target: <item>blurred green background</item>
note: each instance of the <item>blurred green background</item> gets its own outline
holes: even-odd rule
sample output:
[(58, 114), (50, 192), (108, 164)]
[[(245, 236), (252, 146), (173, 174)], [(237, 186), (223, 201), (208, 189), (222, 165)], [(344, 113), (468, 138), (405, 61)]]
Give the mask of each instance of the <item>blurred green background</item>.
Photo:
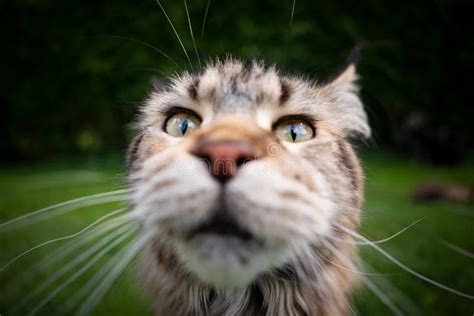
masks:
[[(292, 1), (187, 1), (198, 51), (202, 60), (231, 55), (247, 59), (263, 59), (268, 64), (275, 63), (283, 70), (323, 81), (338, 71), (355, 44), (363, 47), (358, 69), (361, 76), (362, 95), (375, 134), (370, 143), (358, 145), (367, 175), (367, 200), (362, 232), (371, 239), (382, 239), (420, 218), (427, 218), (395, 239), (381, 245), (405, 264), (444, 284), (474, 295), (474, 210), (472, 203), (438, 202), (415, 204), (410, 197), (418, 184), (428, 179), (474, 187), (473, 140), (472, 74), (474, 70), (473, 1), (323, 1), (297, 0), (291, 25)], [(155, 1), (77, 1), (21, 0), (1, 2), (2, 48), (0, 52), (3, 72), (0, 79), (0, 223), (31, 211), (70, 199), (123, 187), (123, 153), (132, 134), (130, 127), (138, 106), (150, 90), (152, 77), (164, 78), (183, 69), (191, 69), (175, 35)], [(376, 272), (397, 274), (386, 276), (369, 276), (396, 305), (408, 315), (471, 315), (474, 311), (474, 301), (448, 293), (407, 274), (368, 247), (360, 247), (363, 258)], [(4, 264), (20, 252), (49, 239), (75, 233), (98, 217), (118, 207), (117, 202), (84, 208), (31, 226), (0, 232), (0, 265)], [(35, 251), (0, 273), (0, 315), (6, 315), (30, 291), (44, 283), (52, 273), (72, 260), (73, 256), (51, 265), (47, 271), (34, 271), (24, 279), (17, 277), (60, 245), (55, 244)], [(141, 297), (132, 266), (94, 311), (94, 315), (123, 315), (148, 314), (149, 304)], [(183, 1), (162, 0), (163, 4), (183, 42), (196, 70), (197, 65)], [(113, 249), (84, 276), (66, 288), (38, 314), (64, 313), (63, 303), (81, 288), (120, 247)], [(360, 315), (378, 315), (390, 313), (376, 296), (362, 286), (353, 299)], [(63, 277), (37, 296), (27, 308), (15, 314), (24, 315), (68, 278)], [(447, 246), (446, 241), (470, 252), (462, 254)], [(171, 57), (177, 66), (157, 50)]]

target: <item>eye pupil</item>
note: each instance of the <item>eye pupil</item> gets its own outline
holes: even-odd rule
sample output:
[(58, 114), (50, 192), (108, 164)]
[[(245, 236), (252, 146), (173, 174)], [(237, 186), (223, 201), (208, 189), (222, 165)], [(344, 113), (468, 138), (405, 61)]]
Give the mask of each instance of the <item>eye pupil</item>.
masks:
[(182, 121), (181, 128), (182, 135), (185, 135), (187, 130), (189, 126), (189, 121), (186, 119)]
[(290, 128), (290, 132), (292, 140), (295, 141), (297, 137), (297, 133), (296, 131), (297, 127), (293, 124), (291, 124)]

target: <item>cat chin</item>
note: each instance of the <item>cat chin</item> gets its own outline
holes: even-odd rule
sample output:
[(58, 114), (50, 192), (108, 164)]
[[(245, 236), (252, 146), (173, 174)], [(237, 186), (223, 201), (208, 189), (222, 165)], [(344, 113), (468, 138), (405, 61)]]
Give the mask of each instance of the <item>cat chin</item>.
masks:
[(283, 249), (268, 249), (255, 240), (247, 241), (235, 237), (221, 236), (214, 234), (203, 234), (194, 237), (190, 240), (177, 242), (177, 248), (178, 256), (184, 264), (187, 269), (203, 282), (219, 288), (242, 288), (247, 286), (253, 282), (259, 274), (269, 270), (278, 265), (283, 256)]

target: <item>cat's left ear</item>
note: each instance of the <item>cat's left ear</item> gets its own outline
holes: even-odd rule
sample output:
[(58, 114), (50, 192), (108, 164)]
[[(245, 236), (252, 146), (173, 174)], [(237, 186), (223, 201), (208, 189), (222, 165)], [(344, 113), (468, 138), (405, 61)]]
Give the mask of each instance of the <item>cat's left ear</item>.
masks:
[(359, 96), (359, 87), (357, 84), (358, 76), (356, 70), (356, 63), (360, 53), (360, 49), (358, 46), (351, 54), (348, 60), (347, 66), (332, 80), (323, 86), (324, 91), (330, 96), (332, 117), (336, 120), (336, 123), (348, 137), (362, 137), (368, 139), (371, 135), (371, 130), (368, 123), (368, 119), (362, 102)]

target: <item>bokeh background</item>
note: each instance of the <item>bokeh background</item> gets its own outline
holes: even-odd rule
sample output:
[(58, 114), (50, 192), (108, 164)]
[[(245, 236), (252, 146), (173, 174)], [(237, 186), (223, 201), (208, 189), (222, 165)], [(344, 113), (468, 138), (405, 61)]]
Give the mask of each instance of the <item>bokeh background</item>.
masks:
[[(362, 96), (375, 134), (369, 143), (355, 144), (362, 157), (367, 176), (367, 200), (362, 232), (371, 239), (380, 239), (395, 233), (418, 219), (425, 218), (409, 230), (381, 246), (402, 262), (429, 277), (455, 289), (474, 296), (474, 209), (472, 204), (474, 184), (472, 78), (474, 71), (474, 4), (469, 0), (395, 1), (323, 1), (297, 0), (293, 9), (293, 1), (225, 1), (189, 0), (187, 4), (198, 53), (202, 61), (230, 55), (246, 59), (263, 59), (268, 64), (274, 63), (284, 71), (324, 81), (341, 68), (353, 47), (360, 45), (362, 49), (358, 70), (361, 76)], [(182, 70), (199, 69), (183, 1), (161, 1), (191, 58), (191, 66), (163, 13), (155, 1), (82, 1), (18, 0), (0, 2), (2, 34), (0, 92), (0, 223), (51, 204), (123, 187), (123, 155), (134, 130), (130, 127), (140, 103), (152, 88), (153, 78), (163, 79)], [(471, 315), (474, 311), (474, 301), (439, 289), (408, 274), (368, 247), (361, 247), (362, 258), (367, 264), (364, 271), (391, 275), (368, 276), (405, 315)], [(74, 233), (98, 217), (117, 207), (116, 203), (103, 203), (13, 229), (0, 229), (0, 264), (4, 264), (20, 252), (46, 240)], [(33, 275), (19, 281), (16, 274), (29, 269), (32, 263), (50, 255), (56, 245), (47, 246), (31, 253), (0, 273), (0, 314), (6, 315), (26, 292), (48, 279), (49, 271), (33, 271)], [(124, 315), (149, 313), (149, 302), (140, 297), (132, 266), (103, 299), (94, 313)], [(391, 312), (380, 299), (362, 285), (354, 297), (355, 308), (362, 315), (378, 315)], [(63, 311), (61, 303), (80, 289), (87, 280), (87, 274), (63, 290), (37, 313), (49, 315)], [(65, 281), (64, 276), (21, 308), (29, 310)], [(117, 251), (113, 249), (91, 270), (90, 274)], [(60, 267), (67, 263), (66, 258), (54, 264)], [(52, 264), (49, 273), (58, 269)]]

